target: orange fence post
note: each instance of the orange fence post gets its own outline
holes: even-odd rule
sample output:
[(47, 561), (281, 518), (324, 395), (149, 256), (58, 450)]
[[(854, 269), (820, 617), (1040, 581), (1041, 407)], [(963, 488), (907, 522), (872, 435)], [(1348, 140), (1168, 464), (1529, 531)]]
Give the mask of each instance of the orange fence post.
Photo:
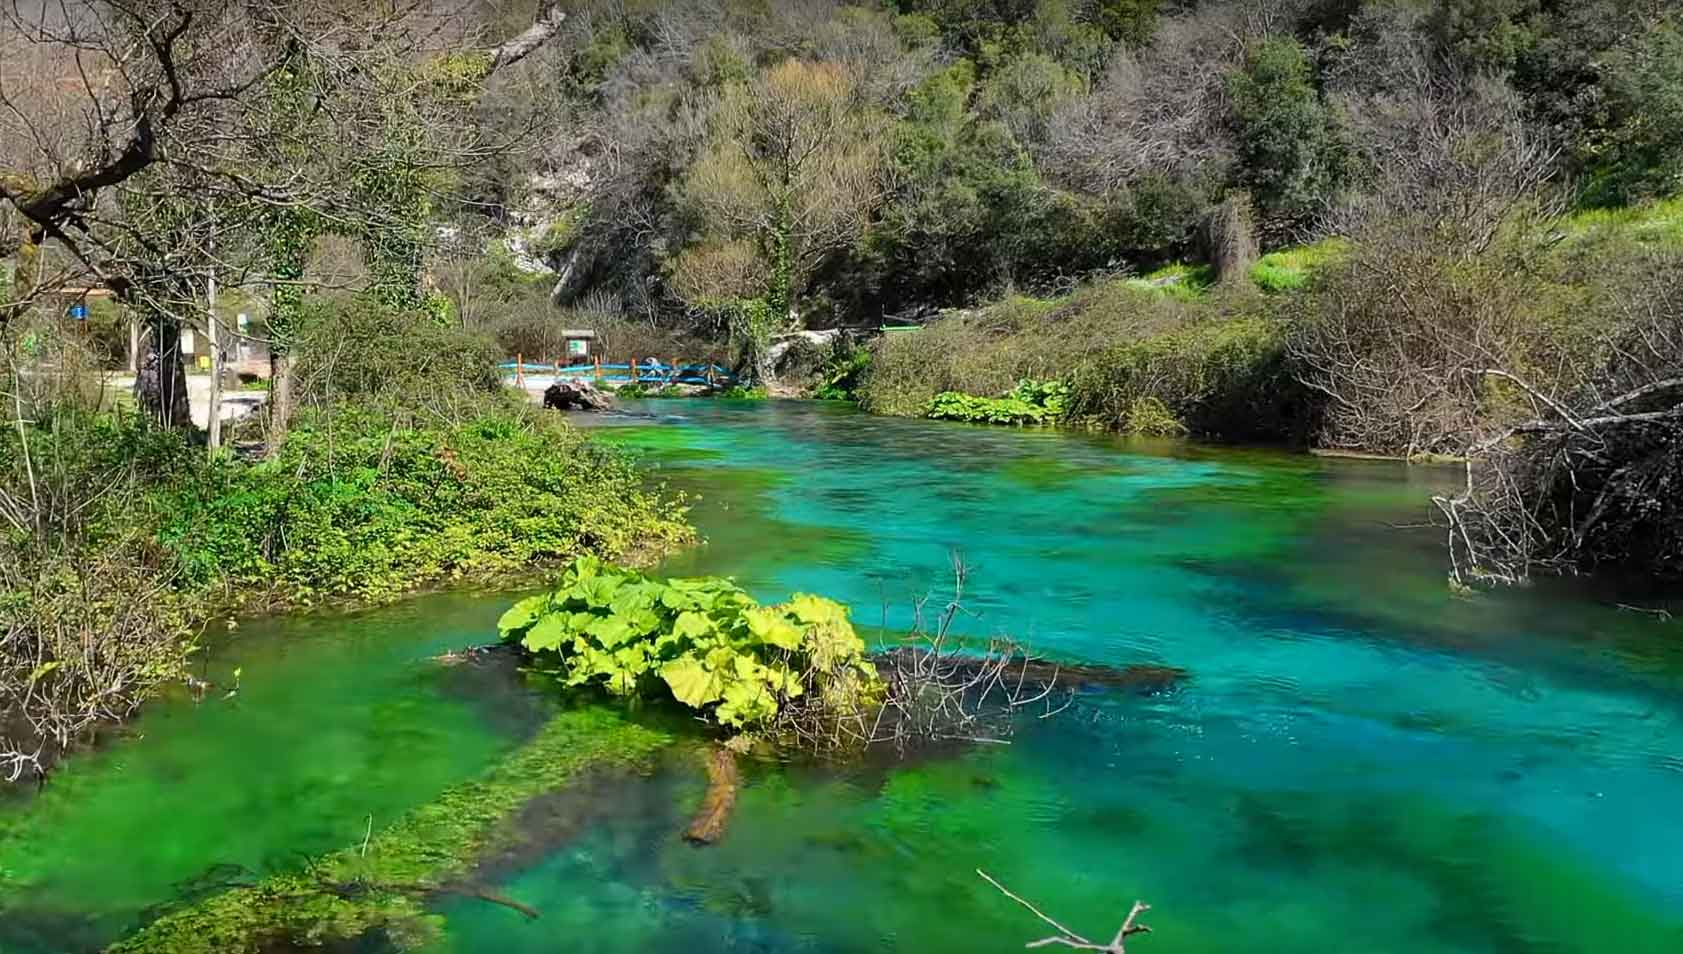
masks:
[(594, 379), (598, 381), (602, 378), (602, 373), (601, 360), (599, 355), (593, 355)]
[(516, 380), (517, 386), (524, 387), (523, 366), (523, 355), (517, 352), (516, 365)]
[(629, 364), (630, 368), (629, 372), (631, 383), (638, 383), (637, 359), (632, 355)]

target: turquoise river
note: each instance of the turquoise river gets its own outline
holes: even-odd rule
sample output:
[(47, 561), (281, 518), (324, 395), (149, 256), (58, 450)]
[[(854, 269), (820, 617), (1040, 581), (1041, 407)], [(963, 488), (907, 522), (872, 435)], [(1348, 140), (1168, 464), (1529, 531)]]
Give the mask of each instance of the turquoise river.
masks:
[[(528, 848), (487, 862), (483, 880), (542, 916), (455, 895), (438, 902), (446, 952), (967, 952), (1016, 950), (1048, 932), (976, 874), (982, 869), (1075, 929), (1108, 939), (1135, 898), (1151, 902), (1153, 934), (1130, 941), (1134, 954), (1233, 952), (1683, 953), (1683, 625), (1581, 581), (1480, 596), (1451, 593), (1427, 499), (1455, 474), (1393, 464), (878, 418), (815, 402), (651, 402), (601, 435), (638, 451), (656, 475), (694, 497), (693, 518), (709, 542), (669, 560), (667, 572), (733, 574), (765, 600), (805, 590), (849, 601), (862, 625), (905, 627), (920, 596), (948, 594), (954, 553), (969, 567), (967, 632), (1008, 634), (1053, 659), (1182, 667), (1190, 676), (1178, 690), (1154, 695), (1090, 693), (1053, 719), (1028, 719), (1010, 741), (908, 762), (885, 758), (847, 769), (750, 764), (727, 837), (703, 849), (679, 839), (705, 785), (694, 759), (667, 758), (641, 776), (597, 781), (531, 812)], [(525, 740), (554, 702), (495, 668), (438, 665), (437, 653), (489, 641), (508, 594), (456, 592), (418, 597), (386, 608), (249, 621), (203, 656), (205, 677), (238, 693), (155, 704), (123, 734), (65, 764), (44, 789), (0, 796), (0, 953), (61, 954), (95, 951), (173, 907), (347, 846), (487, 767)]]

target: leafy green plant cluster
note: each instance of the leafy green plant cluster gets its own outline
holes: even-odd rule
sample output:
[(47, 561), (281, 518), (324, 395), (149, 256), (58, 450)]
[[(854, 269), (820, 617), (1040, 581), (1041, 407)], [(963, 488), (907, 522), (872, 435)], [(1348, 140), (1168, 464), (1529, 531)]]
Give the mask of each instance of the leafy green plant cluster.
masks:
[(656, 385), (639, 382), (632, 382), (616, 388), (614, 392), (619, 397), (630, 399), (654, 399), (690, 397), (694, 394), (682, 386), (674, 385)]
[(821, 383), (815, 388), (812, 396), (818, 400), (837, 400), (850, 401), (855, 400), (856, 390), (871, 365), (871, 351), (863, 346), (851, 345), (843, 349), (839, 349), (829, 357), (820, 372)]
[(1069, 386), (1060, 381), (1039, 381), (1024, 379), (1001, 398), (989, 398), (949, 391), (936, 395), (929, 404), (926, 413), (929, 418), (993, 424), (1019, 425), (1056, 423), (1067, 411)]
[(254, 463), (211, 461), (161, 491), (163, 517), (156, 539), (176, 558), (183, 584), (209, 589), (230, 588), (245, 599), (306, 604), (337, 597), (381, 599), (428, 582), (505, 573), (593, 552), (617, 559), (661, 551), (689, 539), (680, 504), (647, 487), (625, 454), (592, 442), (578, 431), (523, 406), (490, 400), (456, 423), (429, 423), (355, 405), (305, 412), (275, 458)]
[(519, 601), (499, 619), (499, 629), (567, 687), (597, 686), (618, 697), (667, 695), (728, 728), (750, 731), (769, 728), (775, 717), (795, 706), (815, 706), (830, 712), (859, 710), (880, 693), (880, 682), (843, 605), (814, 595), (796, 595), (787, 603), (764, 607), (733, 582), (720, 578), (655, 579), (587, 557), (574, 562), (553, 591)]

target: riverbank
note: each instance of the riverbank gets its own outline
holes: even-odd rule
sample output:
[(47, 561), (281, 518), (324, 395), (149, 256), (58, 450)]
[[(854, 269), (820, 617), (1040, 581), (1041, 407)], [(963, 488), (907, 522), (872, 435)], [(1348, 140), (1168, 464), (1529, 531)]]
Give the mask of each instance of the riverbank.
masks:
[(19, 603), (0, 660), (0, 680), (30, 690), (8, 705), (0, 777), (38, 776), (100, 725), (123, 720), (164, 686), (185, 681), (201, 694), (214, 688), (188, 668), (199, 636), (209, 622), (314, 605), (380, 603), (423, 587), (494, 579), (517, 580), (584, 553), (644, 563), (693, 539), (681, 502), (650, 483), (625, 454), (602, 446), (558, 417), (495, 395), (455, 394), (450, 405), (411, 409), (369, 401), (309, 409), (297, 417), (285, 441), (269, 459), (209, 456), (186, 435), (110, 414), (57, 415), (51, 429), (0, 435), (9, 448), (23, 433), (31, 444), (11, 460), (57, 460), (60, 468), (37, 474), (36, 501), (46, 481), (68, 502), (104, 488), (65, 518), (75, 520), (35, 547), (7, 551), (2, 590)]

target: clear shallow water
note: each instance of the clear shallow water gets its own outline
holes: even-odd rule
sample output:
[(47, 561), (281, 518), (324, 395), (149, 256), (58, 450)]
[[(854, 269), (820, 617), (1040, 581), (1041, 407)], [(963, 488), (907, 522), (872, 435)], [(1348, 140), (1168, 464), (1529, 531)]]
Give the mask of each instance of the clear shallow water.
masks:
[[(1397, 528), (1421, 520), (1437, 475), (1394, 465), (1120, 442), (1105, 438), (869, 418), (841, 408), (796, 403), (650, 402), (661, 424), (604, 430), (605, 437), (643, 450), (673, 484), (700, 495), (694, 516), (711, 543), (670, 561), (668, 571), (734, 573), (767, 600), (805, 589), (851, 601), (861, 622), (904, 625), (917, 595), (946, 592), (952, 550), (968, 564), (972, 632), (1008, 632), (1059, 658), (1117, 664), (1160, 663), (1189, 669), (1191, 682), (1169, 697), (1090, 697), (1065, 716), (1028, 726), (1012, 745), (935, 761), (830, 772), (752, 767), (726, 841), (696, 850), (676, 838), (702, 791), (698, 771), (682, 760), (587, 807), (584, 831), (497, 874), (498, 890), (544, 912), (538, 921), (471, 899), (445, 903), (450, 951), (1005, 951), (1038, 936), (1036, 923), (974, 875), (980, 866), (1080, 930), (1111, 932), (1136, 896), (1156, 905), (1138, 951), (1681, 951), (1683, 940), (1683, 625), (1625, 612), (1565, 587), (1458, 600), (1445, 588), (1436, 530)], [(11, 904), (103, 938), (222, 864), (272, 871), (292, 856), (358, 841), (369, 813), (383, 819), (482, 767), (516, 742), (529, 722), (420, 662), (439, 649), (485, 639), (503, 600), (435, 596), (380, 613), (281, 622), (234, 645), (247, 676), (234, 706), (163, 707), (138, 723), (146, 738), (76, 761), (38, 802), (0, 813), (0, 872), (12, 872)], [(0, 950), (31, 949), (10, 920), (0, 894)]]

